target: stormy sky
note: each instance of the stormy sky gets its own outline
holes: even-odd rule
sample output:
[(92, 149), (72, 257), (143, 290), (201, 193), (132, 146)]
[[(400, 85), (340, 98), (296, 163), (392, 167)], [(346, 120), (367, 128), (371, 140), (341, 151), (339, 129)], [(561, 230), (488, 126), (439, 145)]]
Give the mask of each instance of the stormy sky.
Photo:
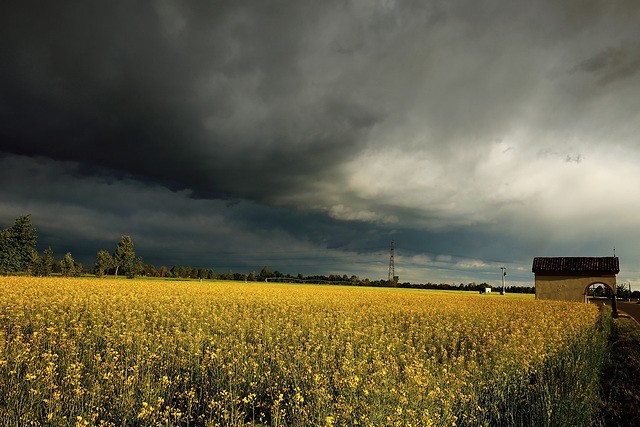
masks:
[(4, 2), (0, 10), (0, 228), (10, 227), (17, 216), (29, 213), (39, 234), (38, 250), (51, 246), (57, 260), (67, 252), (90, 268), (99, 249), (114, 250), (122, 235), (131, 235), (138, 255), (154, 266), (186, 265), (212, 268), (218, 273), (260, 271), (263, 266), (293, 274), (354, 274), (372, 279), (387, 279), (391, 239), (395, 240), (395, 266), (401, 282), (500, 282), (500, 266), (507, 267), (508, 283), (533, 284), (531, 265), (534, 256), (612, 256), (614, 246), (621, 265), (620, 281), (640, 282), (640, 4), (636, 0), (446, 1), (59, 1)]

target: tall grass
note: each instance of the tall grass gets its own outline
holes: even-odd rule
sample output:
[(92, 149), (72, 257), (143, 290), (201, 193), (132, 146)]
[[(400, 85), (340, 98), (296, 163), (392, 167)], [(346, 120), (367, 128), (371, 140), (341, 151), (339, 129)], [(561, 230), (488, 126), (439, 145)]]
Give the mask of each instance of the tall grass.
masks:
[(588, 425), (597, 394), (597, 380), (609, 326), (593, 305), (512, 299), (379, 291), (374, 289), (231, 283), (196, 283), (157, 281), (9, 278), (0, 278), (0, 417), (6, 425), (207, 425), (374, 425)]

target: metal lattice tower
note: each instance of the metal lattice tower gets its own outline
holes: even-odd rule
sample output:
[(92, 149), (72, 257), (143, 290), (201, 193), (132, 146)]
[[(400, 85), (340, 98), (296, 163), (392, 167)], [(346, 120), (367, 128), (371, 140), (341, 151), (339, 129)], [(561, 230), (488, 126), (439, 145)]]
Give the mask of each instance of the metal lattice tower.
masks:
[(388, 280), (390, 284), (393, 284), (395, 280), (395, 276), (394, 255), (394, 242), (393, 239), (391, 243), (390, 260), (389, 267)]

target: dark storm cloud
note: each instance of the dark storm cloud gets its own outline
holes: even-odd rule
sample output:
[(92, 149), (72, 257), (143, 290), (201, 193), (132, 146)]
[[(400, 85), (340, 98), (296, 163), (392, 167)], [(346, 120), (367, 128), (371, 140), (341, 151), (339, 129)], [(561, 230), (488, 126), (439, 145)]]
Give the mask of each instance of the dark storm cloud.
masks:
[(161, 181), (174, 188), (190, 188), (208, 195), (263, 197), (274, 191), (285, 191), (291, 179), (304, 180), (309, 169), (320, 173), (335, 166), (335, 159), (347, 159), (357, 145), (361, 133), (375, 124), (380, 113), (344, 94), (323, 93), (310, 100), (301, 95), (306, 78), (298, 63), (301, 56), (316, 6), (293, 3), (237, 3), (201, 2), (186, 4), (161, 1), (157, 2), (115, 2), (108, 5), (97, 2), (62, 2), (35, 6), (26, 2), (3, 7), (1, 74), (3, 124), (1, 150), (14, 153), (87, 163)]
[[(2, 148), (7, 151), (30, 155), (42, 155), (61, 160), (75, 160), (157, 178), (168, 178), (182, 168), (190, 153), (191, 128), (196, 124), (185, 97), (183, 81), (189, 79), (189, 67), (184, 56), (177, 52), (168, 55), (160, 44), (159, 28), (151, 15), (144, 10), (134, 10), (143, 3), (102, 6), (98, 3), (32, 5), (27, 3), (21, 4), (22, 10), (5, 12), (2, 34), (3, 45), (2, 90), (7, 112), (7, 126), (3, 126)], [(187, 170), (186, 181), (195, 181), (199, 173)], [(178, 149), (183, 139), (186, 146), (184, 150)], [(158, 168), (148, 167), (149, 163), (156, 164)], [(164, 154), (174, 161), (168, 162)]]
[[(368, 138), (375, 125), (412, 127), (406, 118), (418, 113), (424, 128), (395, 143), (411, 149), (429, 150), (445, 159), (461, 148), (484, 152), (484, 138), (499, 138), (512, 118), (523, 113), (521, 100), (534, 95), (535, 58), (520, 51), (541, 22), (555, 35), (567, 24), (579, 29), (595, 21), (604, 6), (597, 0), (586, 5), (562, 2), (564, 15), (541, 19), (548, 5), (522, 7), (502, 2), (452, 4), (400, 2), (386, 6), (348, 2), (178, 2), (163, 0), (154, 2), (59, 2), (42, 5), (21, 2), (3, 7), (1, 84), (3, 121), (1, 150), (8, 152), (87, 163), (161, 182), (173, 189), (189, 188), (202, 197), (248, 197), (268, 200), (305, 189), (316, 180), (340, 173), (337, 166), (354, 158), (362, 149), (379, 144)], [(614, 65), (618, 73), (633, 70), (633, 61)], [(542, 44), (553, 36), (539, 35)]]
[(388, 245), (388, 236), (374, 233), (364, 223), (346, 227), (320, 214), (271, 207), (247, 201), (236, 200), (232, 203), (226, 201), (194, 199), (188, 191), (172, 191), (123, 176), (116, 178), (109, 171), (89, 176), (77, 173), (83, 166), (75, 162), (58, 162), (47, 159), (3, 154), (0, 158), (0, 175), (2, 202), (0, 206), (0, 229), (10, 226), (17, 215), (31, 213), (33, 222), (38, 231), (38, 250), (53, 248), (57, 260), (68, 251), (86, 267), (93, 267), (97, 251), (104, 249), (112, 251), (122, 235), (131, 235), (138, 255), (157, 266), (188, 265), (211, 268), (219, 272), (259, 270), (265, 265), (291, 273), (302, 271), (317, 274), (328, 271), (359, 273), (344, 267), (345, 257), (358, 268), (359, 261), (367, 267), (385, 258), (358, 260), (352, 254), (377, 252)]
[(578, 68), (582, 71), (595, 74), (598, 78), (599, 83), (605, 85), (621, 79), (633, 76), (640, 71), (640, 40), (632, 42), (630, 41), (621, 42), (620, 47), (610, 47), (599, 53), (593, 57), (582, 62)]

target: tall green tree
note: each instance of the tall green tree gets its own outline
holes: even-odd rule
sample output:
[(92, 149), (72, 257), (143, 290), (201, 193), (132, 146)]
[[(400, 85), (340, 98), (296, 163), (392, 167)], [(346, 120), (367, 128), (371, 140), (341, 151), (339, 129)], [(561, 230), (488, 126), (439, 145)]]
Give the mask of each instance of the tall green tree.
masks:
[(179, 266), (175, 272), (173, 273), (176, 274), (176, 277), (185, 278), (186, 276), (186, 268), (183, 266)]
[(267, 266), (264, 266), (259, 275), (258, 278), (260, 281), (264, 281), (267, 278), (272, 276), (273, 274)]
[(133, 269), (130, 273), (128, 277), (130, 278), (134, 278), (137, 276), (144, 274), (144, 265), (142, 257), (139, 257), (135, 259), (135, 264)]
[(100, 250), (97, 254), (96, 262), (95, 266), (96, 276), (99, 278), (103, 278), (105, 271), (113, 266), (113, 259), (111, 255), (108, 251), (104, 250)]
[(36, 250), (37, 233), (31, 222), (30, 213), (29, 215), (17, 217), (14, 225), (11, 231), (14, 244), (17, 251), (19, 266), (19, 271), (25, 271), (27, 268), (32, 257), (32, 252)]
[(133, 263), (135, 258), (134, 245), (129, 235), (123, 235), (120, 243), (119, 243), (113, 256), (113, 265), (115, 268), (115, 277), (117, 278), (119, 269), (122, 269), (122, 273), (126, 275), (130, 275), (133, 269)]
[(30, 263), (29, 263), (27, 271), (30, 274), (34, 276), (42, 276), (46, 277), (51, 275), (52, 270), (53, 258), (53, 252), (50, 246), (49, 248), (44, 250), (41, 258), (36, 250), (32, 250)]
[(34, 258), (33, 253), (36, 249), (37, 233), (31, 222), (30, 214), (17, 217), (14, 225), (0, 232), (0, 272), (5, 274), (9, 273), (24, 272), (28, 271)]
[(53, 252), (50, 246), (43, 251), (43, 255), (40, 260), (41, 265), (40, 270), (41, 275), (46, 277), (50, 276), (52, 272), (53, 256)]
[(26, 270), (27, 274), (34, 276), (41, 276), (41, 258), (35, 249), (30, 252), (30, 258)]
[(77, 274), (76, 264), (71, 254), (67, 252), (60, 262), (62, 276), (67, 277), (76, 276)]

